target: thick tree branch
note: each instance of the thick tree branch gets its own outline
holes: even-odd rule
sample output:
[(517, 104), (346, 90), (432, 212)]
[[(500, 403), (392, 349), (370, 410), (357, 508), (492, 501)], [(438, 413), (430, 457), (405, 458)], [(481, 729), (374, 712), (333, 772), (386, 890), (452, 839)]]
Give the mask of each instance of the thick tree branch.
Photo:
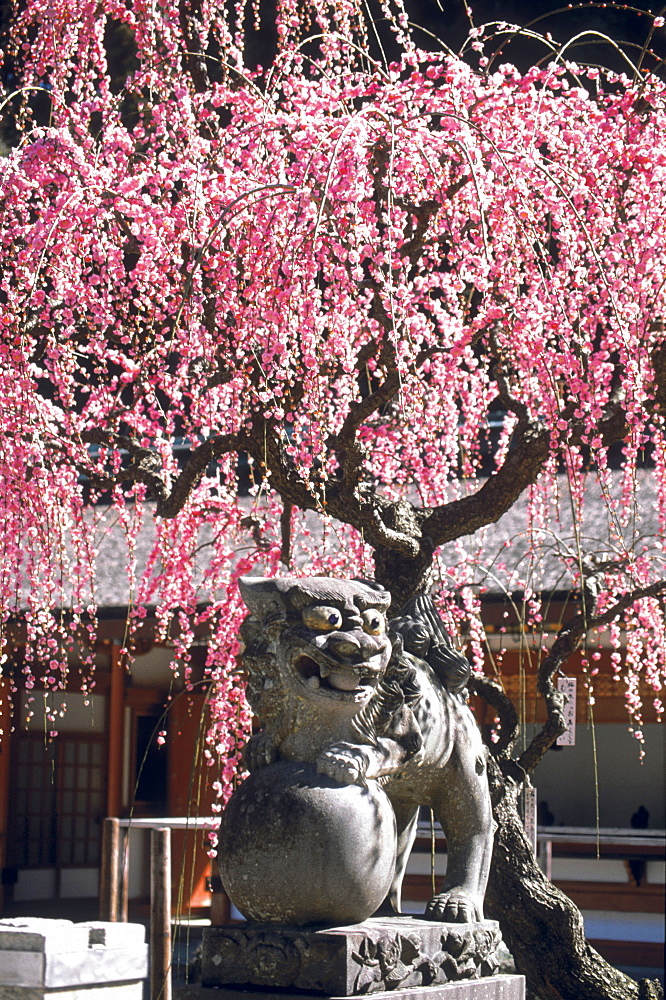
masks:
[(281, 530), (281, 546), (280, 561), (287, 569), (291, 569), (291, 524), (293, 509), (293, 505), (289, 502), (285, 500), (280, 520)]
[(124, 482), (142, 483), (147, 486), (158, 505), (164, 503), (167, 497), (167, 492), (161, 458), (154, 450), (141, 446), (131, 437), (98, 428), (94, 428), (83, 432), (82, 437), (83, 444), (96, 444), (104, 448), (117, 451), (125, 451), (130, 457), (130, 464), (114, 473), (106, 473), (89, 466), (80, 469), (99, 489), (110, 489)]
[(197, 93), (205, 93), (211, 88), (206, 65), (205, 57), (201, 50), (201, 44), (198, 35), (198, 29), (202, 21), (200, 0), (179, 0), (178, 9), (180, 26), (187, 48), (183, 56), (183, 64), (185, 71), (189, 73)]
[[(519, 418), (510, 449), (501, 467), (484, 484), (478, 491), (466, 497), (438, 507), (431, 511), (423, 523), (423, 530), (429, 537), (433, 545), (437, 546), (474, 532), (486, 525), (496, 521), (509, 510), (527, 487), (535, 483), (550, 453), (550, 432), (543, 424), (530, 418), (523, 404), (512, 396), (503, 369), (495, 363), (493, 373), (498, 386), (498, 394), (505, 407)], [(599, 434), (606, 447), (623, 439), (627, 434), (628, 426), (622, 400), (622, 387), (620, 383), (598, 425)], [(666, 415), (666, 345), (662, 344), (653, 350), (652, 359), (655, 375), (653, 386), (654, 400), (662, 413)], [(574, 444), (583, 444), (582, 428), (572, 420), (569, 441)]]
[(492, 679), (473, 673), (468, 683), (470, 691), (482, 698), (495, 710), (499, 719), (499, 737), (496, 743), (489, 744), (489, 749), (493, 757), (500, 758), (509, 754), (519, 734), (519, 722), (517, 713), (512, 701), (504, 692), (501, 685)]
[[(366, 452), (357, 435), (361, 425), (396, 396), (400, 388), (400, 378), (393, 339), (394, 324), (381, 298), (381, 282), (374, 277), (362, 283), (373, 290), (371, 315), (386, 334), (377, 357), (378, 366), (386, 371), (384, 380), (376, 389), (360, 400), (352, 404), (340, 431), (329, 439), (329, 446), (336, 455), (341, 474), (340, 492), (346, 492), (350, 498), (355, 492), (362, 478), (362, 467)], [(394, 198), (394, 203), (398, 204), (408, 213), (405, 231), (405, 241), (397, 252), (414, 266), (422, 254), (430, 221), (441, 206), (437, 200), (428, 200), (420, 204)], [(381, 225), (385, 207), (390, 194), (386, 182), (389, 170), (391, 150), (386, 140), (380, 137), (374, 145), (372, 167), (375, 209), (378, 225)], [(372, 356), (376, 341), (371, 340), (359, 353), (357, 364), (360, 372)], [(424, 351), (423, 359), (417, 360), (417, 368), (429, 354)], [(372, 519), (376, 520), (377, 508), (372, 506)], [(416, 225), (412, 225), (412, 215), (416, 220)]]
[(193, 490), (198, 484), (212, 461), (224, 454), (245, 450), (245, 434), (230, 434), (214, 435), (197, 446), (190, 454), (182, 470), (174, 482), (168, 495), (162, 505), (158, 503), (156, 512), (157, 516), (168, 518), (174, 517), (182, 509)]
[(549, 881), (536, 862), (531, 844), (527, 840), (516, 803), (525, 776), (511, 759), (498, 761), (491, 757), (488, 761), (488, 776), (493, 804), (493, 814), (497, 824), (490, 875), (485, 901), (488, 917), (499, 920), (504, 940), (515, 960), (517, 972), (526, 974), (534, 996), (549, 1000), (644, 1000), (650, 997), (656, 1000), (660, 995), (657, 989), (653, 993), (645, 980), (640, 985), (608, 964), (585, 940), (583, 915), (563, 892)]
[(365, 540), (375, 547), (386, 546), (400, 552), (409, 559), (417, 556), (419, 543), (414, 534), (403, 532), (388, 525), (385, 510), (390, 517), (395, 505), (376, 494), (371, 486), (340, 490), (332, 483), (326, 492), (310, 489), (300, 476), (284, 447), (284, 442), (273, 421), (258, 417), (253, 422), (247, 447), (259, 466), (265, 468), (270, 475), (270, 484), (280, 495), (284, 501), (305, 510), (323, 511), (335, 518), (351, 525), (363, 533)]
[[(358, 432), (363, 423), (374, 413), (396, 396), (399, 390), (400, 382), (396, 363), (395, 348), (387, 335), (379, 352), (378, 363), (386, 372), (383, 382), (365, 397), (351, 404), (347, 415), (339, 432), (329, 438), (328, 445), (336, 455), (341, 477), (337, 490), (352, 496), (361, 481), (363, 464), (366, 454), (366, 448), (358, 439)], [(378, 291), (375, 289), (375, 298), (379, 299)], [(362, 364), (367, 362), (367, 356)]]
[(527, 487), (535, 483), (550, 453), (550, 432), (537, 422), (527, 421), (517, 427), (511, 448), (501, 468), (487, 480), (477, 492), (434, 509), (424, 522), (424, 532), (429, 535), (434, 545), (438, 546), (462, 536), (472, 534), (480, 528), (496, 521), (509, 510)]
[(425, 247), (428, 229), (431, 220), (437, 213), (441, 204), (435, 200), (428, 200), (418, 205), (401, 199), (398, 204), (416, 217), (416, 225), (411, 233), (406, 234), (407, 238), (398, 251), (399, 255), (408, 259), (412, 265), (416, 264), (421, 256)]
[[(504, 407), (519, 418), (504, 464), (473, 494), (429, 510), (401, 500), (401, 511), (362, 482), (365, 450), (357, 435), (362, 425), (397, 394), (400, 384), (394, 346), (387, 335), (379, 351), (378, 362), (385, 372), (384, 381), (365, 398), (352, 405), (339, 433), (329, 439), (329, 447), (335, 452), (340, 470), (340, 481), (330, 484), (327, 493), (327, 513), (363, 531), (365, 539), (379, 551), (394, 552), (398, 558), (415, 561), (415, 578), (422, 580), (435, 548), (496, 521), (510, 509), (525, 489), (536, 481), (550, 453), (550, 433), (544, 425), (530, 418), (524, 405), (511, 394), (505, 374), (497, 362), (492, 369)], [(321, 500), (301, 479), (285, 451), (280, 428), (258, 415), (247, 433), (212, 436), (193, 450), (179, 476), (169, 487), (157, 452), (143, 447), (131, 438), (94, 428), (85, 433), (84, 442), (127, 451), (131, 463), (114, 474), (100, 473), (87, 467), (81, 470), (102, 490), (124, 482), (142, 482), (156, 500), (158, 516), (173, 517), (181, 509), (215, 457), (234, 451), (247, 451), (271, 473), (271, 484), (287, 502), (304, 509), (321, 510)], [(611, 405), (598, 427), (606, 445), (623, 438), (627, 424), (620, 400)], [(666, 413), (666, 345), (661, 345), (653, 352), (655, 404)], [(391, 323), (375, 287), (373, 314), (385, 329)], [(422, 352), (416, 360), (418, 367), (438, 349), (434, 347)], [(572, 423), (571, 441), (576, 442), (581, 435)], [(296, 388), (292, 408), (300, 402)], [(372, 354), (369, 344), (365, 360)]]
[(96, 444), (110, 449), (126, 451), (130, 458), (129, 464), (111, 475), (87, 467), (82, 470), (99, 489), (110, 489), (122, 483), (141, 483), (147, 486), (156, 502), (156, 516), (172, 518), (182, 509), (212, 461), (223, 454), (245, 450), (248, 444), (244, 434), (213, 435), (191, 451), (183, 468), (169, 488), (166, 475), (159, 454), (153, 450), (141, 446), (131, 437), (99, 429), (90, 429), (81, 436), (85, 444)]
[(424, 522), (424, 531), (430, 538), (433, 545), (437, 546), (467, 534), (471, 534), (483, 526), (496, 521), (510, 509), (525, 489), (536, 481), (550, 453), (550, 432), (543, 424), (531, 418), (524, 404), (511, 393), (506, 375), (500, 363), (496, 360), (491, 364), (491, 372), (497, 384), (499, 397), (506, 409), (518, 416), (518, 421), (509, 450), (502, 466), (484, 484), (478, 491), (466, 497), (435, 508)]
[[(380, 497), (369, 488), (362, 509), (371, 519), (366, 538), (375, 548), (389, 548), (407, 558), (412, 559), (418, 557), (420, 546), (418, 536), (419, 532), (412, 527), (415, 523), (413, 505), (406, 502), (390, 502)], [(361, 496), (367, 491), (359, 491)], [(395, 515), (402, 512), (402, 517)]]

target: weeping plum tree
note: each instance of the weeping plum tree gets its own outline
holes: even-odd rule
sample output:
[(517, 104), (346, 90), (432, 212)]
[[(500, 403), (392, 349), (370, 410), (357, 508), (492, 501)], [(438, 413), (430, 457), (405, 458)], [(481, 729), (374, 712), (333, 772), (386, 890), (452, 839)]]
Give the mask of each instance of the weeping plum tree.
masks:
[[(607, 965), (585, 941), (579, 912), (540, 872), (522, 831), (516, 805), (523, 782), (565, 726), (554, 675), (573, 650), (609, 630), (616, 673), (626, 677), (629, 713), (640, 736), (639, 677), (659, 692), (665, 671), (663, 558), (666, 517), (666, 302), (666, 89), (658, 76), (627, 60), (624, 74), (573, 64), (549, 42), (546, 61), (524, 73), (484, 53), (488, 32), (476, 27), (469, 38), (475, 66), (452, 54), (416, 49), (403, 7), (382, 4), (383, 30), (399, 55), (390, 65), (381, 58), (381, 38), (356, 1), (277, 4), (277, 52), (268, 69), (250, 65), (245, 53), (258, 13), (248, 4), (106, 0), (68, 4), (23, 0), (6, 24), (3, 109), (8, 144), (1, 162), (0, 381), (5, 415), (0, 437), (2, 629), (20, 612), (27, 635), (22, 685), (58, 690), (67, 680), (67, 647), (95, 632), (95, 548), (110, 507), (126, 533), (130, 629), (155, 604), (161, 636), (172, 634), (186, 681), (193, 630), (205, 624), (211, 638), (206, 669), (214, 712), (207, 753), (224, 761), (220, 791), (227, 794), (249, 720), (234, 662), (241, 609), (235, 579), (251, 571), (374, 576), (393, 592), (395, 608), (423, 588), (433, 588), (451, 626), (468, 630), (476, 691), (490, 701), (498, 717), (490, 771), (498, 831), (488, 902), (518, 963), (542, 998), (629, 998), (653, 994)], [(545, 728), (518, 755), (516, 712), (497, 682), (484, 677), (479, 598), (501, 563), (490, 565), (483, 532), (520, 500), (525, 556), (504, 577), (524, 593), (526, 625), (539, 629), (544, 553), (560, 563), (563, 582), (581, 594), (580, 608), (540, 660), (538, 684), (549, 714)], [(645, 542), (639, 525), (646, 451), (659, 512), (659, 533)], [(136, 541), (148, 518), (154, 522), (154, 548), (146, 566), (136, 563)], [(604, 499), (592, 544), (581, 528), (590, 497)], [(250, 462), (250, 498), (239, 495), (239, 454)], [(621, 473), (613, 473), (608, 456), (621, 449)], [(563, 534), (563, 503), (574, 527)], [(649, 19), (648, 40), (664, 21)]]

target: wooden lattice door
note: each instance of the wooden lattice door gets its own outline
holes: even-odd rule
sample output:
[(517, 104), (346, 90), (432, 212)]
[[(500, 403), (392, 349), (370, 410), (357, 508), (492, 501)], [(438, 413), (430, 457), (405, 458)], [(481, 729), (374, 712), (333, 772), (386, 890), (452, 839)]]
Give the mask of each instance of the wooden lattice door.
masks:
[(31, 734), (21, 734), (13, 748), (13, 776), (10, 806), (10, 831), (7, 864), (17, 869), (53, 869), (56, 873), (53, 893), (58, 897), (60, 881), (58, 874), (63, 868), (94, 867), (99, 866), (101, 819), (104, 815), (105, 795), (105, 741), (97, 737), (62, 735), (46, 746), (43, 737)]

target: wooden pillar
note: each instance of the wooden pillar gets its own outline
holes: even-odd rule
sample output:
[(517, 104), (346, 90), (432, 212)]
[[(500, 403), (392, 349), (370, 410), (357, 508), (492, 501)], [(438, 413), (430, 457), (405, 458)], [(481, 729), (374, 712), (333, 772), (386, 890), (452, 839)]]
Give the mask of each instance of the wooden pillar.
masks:
[[(0, 730), (2, 734), (0, 738), (0, 868), (4, 869), (7, 862), (7, 849), (8, 837), (10, 782), (9, 770), (10, 758), (11, 702), (11, 695), (8, 683), (5, 679), (0, 679)], [(4, 884), (0, 884), (0, 912), (4, 911), (6, 888)]]
[(120, 815), (122, 804), (122, 777), (123, 755), (125, 668), (124, 660), (121, 654), (121, 646), (115, 642), (111, 645), (111, 680), (109, 702), (107, 796), (106, 813), (110, 818)]
[(100, 899), (100, 920), (113, 922), (118, 921), (120, 872), (121, 863), (121, 841), (119, 820), (115, 817), (108, 817), (103, 821), (99, 895)]
[(171, 986), (171, 865), (170, 832), (169, 828), (155, 828), (151, 832), (150, 891), (150, 1000), (171, 1000), (172, 993)]
[(130, 831), (128, 827), (121, 830), (120, 847), (119, 879), (118, 916), (118, 921), (124, 922), (128, 922), (128, 904), (129, 882), (129, 845)]
[(129, 853), (129, 831), (121, 829), (118, 817), (108, 817), (103, 820), (101, 861), (99, 886), (100, 920), (114, 922), (127, 922), (128, 912), (128, 875)]
[(219, 875), (212, 875), (207, 880), (208, 890), (211, 894), (211, 899), (210, 918), (212, 926), (224, 926), (229, 924), (231, 917), (231, 902), (222, 885), (221, 879)]
[[(168, 804), (169, 815), (195, 818), (213, 815), (215, 769), (206, 767), (203, 753), (204, 737), (208, 724), (206, 696), (192, 692), (173, 701), (169, 710), (167, 726), (169, 747)], [(178, 901), (181, 915), (212, 904), (219, 915), (215, 897), (211, 898), (207, 882), (211, 872), (211, 862), (208, 856), (209, 843), (207, 831), (190, 827), (172, 831), (172, 898)]]

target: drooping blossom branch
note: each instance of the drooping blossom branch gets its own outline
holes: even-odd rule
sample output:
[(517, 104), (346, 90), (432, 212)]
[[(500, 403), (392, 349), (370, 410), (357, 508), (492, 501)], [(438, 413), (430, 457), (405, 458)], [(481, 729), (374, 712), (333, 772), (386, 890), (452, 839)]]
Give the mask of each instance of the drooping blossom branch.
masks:
[[(548, 530), (575, 509), (574, 537), (556, 555), (566, 586), (579, 586), (582, 527), (592, 492), (602, 501), (596, 548), (625, 558), (628, 591), (660, 579), (666, 526), (664, 269), (666, 91), (651, 74), (638, 81), (561, 60), (522, 73), (507, 63), (482, 72), (450, 54), (416, 49), (398, 3), (386, 4), (387, 28), (405, 44), (394, 66), (381, 65), (363, 53), (364, 12), (351, 0), (333, 8), (313, 0), (309, 29), (300, 4), (279, 4), (276, 59), (269, 71), (248, 66), (242, 33), (255, 12), (183, 0), (170, 17), (160, 6), (104, 0), (95, 10), (31, 0), (15, 9), (5, 53), (12, 91), (0, 97), (18, 138), (1, 161), (0, 389), (6, 413), (0, 444), (0, 600), (4, 615), (25, 614), (31, 642), (25, 677), (36, 670), (57, 687), (66, 665), (67, 629), (52, 637), (53, 607), (95, 620), (95, 548), (110, 531), (123, 532), (131, 631), (150, 602), (163, 628), (180, 612), (212, 630), (208, 672), (220, 690), (218, 736), (247, 723), (233, 661), (240, 608), (234, 585), (240, 572), (277, 572), (283, 556), (297, 571), (371, 575), (393, 588), (395, 605), (438, 580), (447, 614), (468, 616), (479, 648), (479, 580), (489, 563), (537, 615)], [(613, 632), (613, 669), (627, 669), (632, 711), (639, 712), (638, 676), (655, 686), (666, 668), (653, 638), (664, 625), (641, 609), (624, 648)], [(516, 510), (530, 550), (514, 570), (500, 554), (484, 551), (484, 529)], [(656, 514), (647, 543), (632, 526), (647, 487)], [(608, 607), (623, 595), (610, 577), (601, 588)], [(49, 112), (46, 126), (37, 120), (36, 93)], [(622, 452), (622, 470), (611, 469), (610, 446)], [(122, 61), (113, 48), (120, 37), (128, 49)], [(149, 535), (153, 546), (144, 558), (139, 541)], [(178, 655), (187, 666), (187, 628)]]
[(572, 617), (560, 630), (548, 654), (540, 662), (537, 675), (537, 689), (544, 700), (547, 712), (547, 720), (518, 759), (519, 765), (528, 773), (534, 770), (550, 747), (567, 728), (564, 716), (564, 697), (554, 684), (554, 676), (580, 646), (585, 637), (591, 630), (603, 628), (622, 616), (623, 612), (632, 605), (645, 598), (660, 597), (666, 593), (666, 580), (661, 580), (648, 586), (637, 588), (626, 593), (610, 607), (597, 614), (591, 607), (584, 608)]

